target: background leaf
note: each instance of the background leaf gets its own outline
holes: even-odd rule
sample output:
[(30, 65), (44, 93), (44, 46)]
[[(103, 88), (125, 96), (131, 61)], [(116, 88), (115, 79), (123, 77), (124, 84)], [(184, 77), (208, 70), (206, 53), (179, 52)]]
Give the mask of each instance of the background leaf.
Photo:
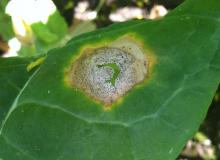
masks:
[(12, 28), (12, 24), (10, 16), (9, 17), (6, 13), (5, 15), (4, 9), (5, 11), (5, 7), (8, 1), (6, 0), (2, 0), (4, 1), (0, 1), (0, 25), (1, 23), (0, 31), (0, 35), (1, 35), (3, 39), (7, 41), (8, 40), (14, 36), (14, 33)]

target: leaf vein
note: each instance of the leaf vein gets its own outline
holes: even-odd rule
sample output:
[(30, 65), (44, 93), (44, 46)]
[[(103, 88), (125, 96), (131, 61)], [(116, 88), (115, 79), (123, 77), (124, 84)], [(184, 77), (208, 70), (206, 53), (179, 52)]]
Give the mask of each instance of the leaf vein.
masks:
[(45, 103), (41, 102), (29, 101), (24, 101), (26, 102), (22, 102), (22, 103), (18, 105), (31, 104), (29, 103), (34, 104), (41, 105), (41, 107), (47, 107), (53, 109), (57, 109), (57, 110), (69, 115), (70, 116), (71, 116), (78, 119), (83, 121), (89, 124), (101, 124), (112, 125), (116, 125), (121, 126), (125, 128), (127, 128), (130, 126), (127, 123), (117, 122), (102, 121), (98, 121), (87, 119), (81, 116), (77, 115), (77, 114), (66, 109), (56, 105), (52, 104)]
[(15, 144), (10, 141), (6, 136), (1, 135), (1, 136), (4, 140), (6, 143), (7, 144), (10, 146), (24, 155), (32, 159), (33, 160), (37, 160), (37, 159), (28, 153), (24, 151), (24, 150), (20, 148)]

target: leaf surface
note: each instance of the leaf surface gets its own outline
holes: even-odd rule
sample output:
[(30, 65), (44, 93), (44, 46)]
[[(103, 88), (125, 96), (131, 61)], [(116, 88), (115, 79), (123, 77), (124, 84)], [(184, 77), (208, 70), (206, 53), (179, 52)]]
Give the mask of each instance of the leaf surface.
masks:
[(0, 91), (1, 89), (0, 95), (1, 93), (0, 100), (0, 123), (1, 123), (13, 102), (15, 98), (18, 94), (28, 79), (28, 78), (32, 73), (33, 72), (28, 72), (26, 68), (28, 65), (33, 59), (34, 58), (12, 58), (6, 59), (0, 58), (0, 84), (1, 82)]
[[(118, 24), (76, 37), (63, 48), (51, 50), (45, 61), (26, 82), (22, 88), (6, 117), (0, 131), (0, 158), (7, 160), (17, 159), (10, 153), (15, 152), (24, 159), (45, 160), (150, 160), (171, 160), (175, 159), (188, 139), (192, 137), (204, 118), (219, 83), (220, 79), (220, 23), (218, 19), (220, 15), (220, 6), (218, 0), (189, 0), (161, 20), (153, 21), (135, 21)], [(110, 109), (106, 109), (104, 105), (96, 101), (81, 90), (70, 86), (65, 81), (68, 74), (68, 70), (78, 57), (83, 54), (85, 49), (107, 46), (114, 41), (132, 39), (141, 47), (149, 58), (149, 70), (148, 75), (144, 82), (135, 86), (121, 98), (120, 102), (113, 103)], [(197, 2), (195, 7), (188, 9)], [(215, 13), (209, 14), (212, 9)], [(0, 95), (4, 95), (2, 89)], [(204, 3), (208, 9), (204, 8)]]
[[(2, 126), (7, 115), (10, 111), (10, 109), (13, 105), (18, 97), (22, 89), (27, 82), (29, 78), (33, 74), (35, 69), (31, 71), (27, 71), (27, 67), (30, 63), (36, 59), (37, 58), (8, 58), (6, 59), (0, 58), (0, 84), (1, 82), (0, 89), (0, 126)], [(8, 140), (3, 137), (0, 137), (0, 157), (3, 159), (14, 159), (23, 160), (28, 159), (30, 158), (17, 147), (9, 142)]]

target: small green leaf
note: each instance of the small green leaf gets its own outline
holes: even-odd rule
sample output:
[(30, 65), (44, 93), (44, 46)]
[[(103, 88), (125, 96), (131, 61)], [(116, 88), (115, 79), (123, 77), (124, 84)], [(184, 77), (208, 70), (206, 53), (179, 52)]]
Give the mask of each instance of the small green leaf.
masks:
[(51, 32), (55, 34), (59, 37), (59, 39), (63, 38), (67, 33), (68, 29), (67, 27), (68, 27), (66, 22), (64, 18), (62, 17), (58, 11), (56, 11), (51, 15), (49, 16), (48, 21), (46, 24), (50, 31)]
[(1, 3), (0, 6), (0, 25), (1, 23), (0, 31), (0, 35), (3, 39), (7, 41), (7, 40), (11, 39), (14, 35), (13, 29), (12, 28), (12, 24), (10, 16), (9, 16), (6, 14), (5, 14), (3, 5)]
[(58, 41), (58, 36), (50, 31), (50, 29), (46, 26), (48, 25), (46, 25), (41, 22), (39, 22), (32, 24), (31, 27), (34, 33), (39, 40), (47, 44), (49, 44), (54, 43)]

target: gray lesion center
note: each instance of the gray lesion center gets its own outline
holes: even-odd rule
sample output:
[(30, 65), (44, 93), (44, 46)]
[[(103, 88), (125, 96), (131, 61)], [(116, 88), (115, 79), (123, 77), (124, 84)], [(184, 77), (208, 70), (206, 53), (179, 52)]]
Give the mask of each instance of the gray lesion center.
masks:
[(112, 74), (111, 79), (110, 79), (105, 82), (107, 82), (111, 83), (115, 88), (115, 82), (120, 73), (120, 67), (115, 63), (106, 63), (108, 64), (97, 65), (99, 68), (104, 67), (110, 67), (113, 71), (113, 76)]
[[(145, 76), (146, 76), (147, 72), (146, 60), (143, 52), (134, 53), (123, 50), (121, 48), (111, 47), (105, 47), (99, 48), (94, 50), (93, 53), (83, 55), (77, 60), (75, 62), (72, 66), (71, 71), (71, 82), (73, 86), (84, 91), (88, 95), (106, 104), (110, 104), (122, 96), (127, 92), (136, 84), (144, 80)], [(135, 49), (132, 51), (136, 51)]]

